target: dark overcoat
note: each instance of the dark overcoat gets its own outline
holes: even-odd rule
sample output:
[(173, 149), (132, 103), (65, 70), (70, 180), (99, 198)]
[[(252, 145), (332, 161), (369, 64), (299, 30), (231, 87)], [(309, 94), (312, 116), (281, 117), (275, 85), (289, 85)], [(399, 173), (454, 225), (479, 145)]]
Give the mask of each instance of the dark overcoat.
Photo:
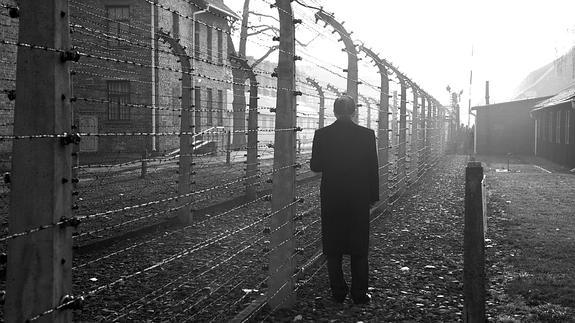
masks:
[(327, 255), (340, 254), (367, 255), (369, 244), (369, 218), (370, 204), (379, 200), (379, 184), (377, 151), (374, 131), (370, 129), (357, 125), (350, 120), (341, 119), (328, 126), (316, 131), (314, 136), (312, 154), (310, 165), (312, 171), (322, 173), (321, 186), (321, 213), (323, 252)]

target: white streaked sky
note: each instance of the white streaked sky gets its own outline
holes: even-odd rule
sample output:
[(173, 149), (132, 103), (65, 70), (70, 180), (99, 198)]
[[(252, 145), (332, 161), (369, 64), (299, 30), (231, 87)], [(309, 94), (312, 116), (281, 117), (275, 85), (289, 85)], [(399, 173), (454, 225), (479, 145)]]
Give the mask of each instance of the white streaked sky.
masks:
[[(336, 19), (345, 21), (344, 27), (353, 32), (352, 39), (361, 41), (398, 66), (404, 72), (444, 104), (449, 104), (448, 85), (455, 91), (463, 90), (462, 104), (462, 123), (467, 121), (470, 69), (473, 69), (472, 106), (485, 103), (484, 89), (486, 79), (491, 83), (491, 103), (510, 100), (516, 87), (528, 73), (560, 56), (575, 44), (575, 0), (396, 0), (392, 1), (360, 0), (299, 0), (310, 5), (322, 5), (326, 11), (335, 13)], [(304, 19), (304, 26), (298, 28), (304, 40), (320, 30), (324, 31), (306, 50), (314, 56), (307, 59), (320, 58), (335, 68), (346, 65), (345, 54), (340, 51), (342, 44), (337, 42), (338, 36), (331, 34), (331, 29), (324, 30), (322, 23), (316, 25), (310, 20)], [(253, 8), (277, 15), (277, 10), (268, 8), (270, 0), (251, 0)], [(303, 8), (293, 1), (295, 16), (313, 16), (314, 10)], [(360, 77), (378, 84), (377, 75), (360, 66)], [(224, 0), (233, 10), (241, 10), (244, 0)], [(258, 46), (248, 43), (248, 54), (258, 55)], [(473, 47), (474, 57), (470, 56)]]

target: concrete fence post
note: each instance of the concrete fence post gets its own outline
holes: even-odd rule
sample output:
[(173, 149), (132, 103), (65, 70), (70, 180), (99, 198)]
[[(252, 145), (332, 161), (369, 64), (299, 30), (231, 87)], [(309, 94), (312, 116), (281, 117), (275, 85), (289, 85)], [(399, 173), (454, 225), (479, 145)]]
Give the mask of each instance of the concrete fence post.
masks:
[(483, 170), (481, 162), (468, 162), (466, 169), (465, 192), (465, 212), (464, 235), (464, 268), (463, 272), (464, 280), (464, 322), (473, 323), (485, 323), (485, 308), (486, 286), (485, 261), (484, 241), (483, 202), (482, 192)]
[[(315, 15), (316, 21), (321, 20), (327, 24), (331, 25), (338, 34), (346, 47), (341, 50), (347, 53), (348, 61), (348, 65), (346, 70), (347, 74), (347, 83), (346, 94), (352, 97), (357, 105), (358, 101), (358, 63), (357, 50), (349, 32), (344, 28), (343, 23), (338, 22), (334, 17), (334, 16), (320, 9)], [(357, 110), (353, 117), (354, 122), (358, 123), (359, 117), (359, 110)]]
[(250, 104), (249, 107), (247, 124), (248, 128), (247, 131), (246, 164), (245, 194), (247, 200), (253, 200), (257, 198), (257, 190), (255, 186), (257, 180), (257, 176), (259, 172), (258, 157), (258, 84), (256, 76), (253, 72), (250, 76), (250, 96), (249, 100)]
[(144, 179), (146, 177), (147, 173), (147, 161), (148, 155), (147, 150), (144, 150), (142, 153), (141, 166), (141, 171), (140, 178)]
[(296, 112), (295, 65), (294, 55), (295, 51), (295, 29), (290, 0), (276, 0), (276, 5), (279, 12), (280, 28), (280, 37), (277, 86), (278, 90), (276, 101), (276, 123), (272, 193), (272, 206), (270, 248), (269, 265), (268, 304), (273, 308), (289, 308), (295, 303), (295, 284), (293, 276), (295, 265), (293, 254), (295, 249), (294, 228), (296, 181), (296, 134), (295, 130), (297, 126)]
[(55, 309), (69, 300), (72, 292), (72, 227), (66, 224), (72, 216), (72, 190), (73, 186), (72, 167), (73, 138), (64, 135), (73, 133), (72, 127), (70, 99), (71, 98), (69, 60), (76, 55), (70, 51), (69, 13), (67, 0), (20, 0), (19, 4), (20, 14), (18, 42), (55, 49), (51, 51), (22, 47), (18, 47), (17, 60), (16, 102), (14, 114), (14, 136), (48, 135), (46, 138), (15, 139), (13, 143), (10, 205), (8, 221), (10, 234), (24, 233), (31, 229), (47, 226), (44, 230), (22, 235), (8, 241), (5, 315), (5, 322), (25, 322), (36, 317), (41, 322), (72, 322), (72, 312), (69, 308)]
[[(194, 133), (198, 133), (199, 129), (195, 126), (192, 111), (190, 111), (191, 103), (192, 79), (192, 69), (190, 59), (182, 45), (175, 39), (168, 34), (159, 30), (157, 34), (159, 39), (166, 43), (171, 47), (174, 54), (179, 57), (181, 68), (181, 91), (182, 95), (181, 102), (180, 139), (180, 148), (178, 178), (178, 193), (180, 197), (177, 202), (180, 206), (178, 218), (185, 225), (191, 223), (193, 219), (191, 204), (192, 199), (190, 195), (192, 189), (191, 185), (193, 184), (192, 177), (194, 142)], [(199, 112), (199, 106), (195, 106), (196, 116)]]

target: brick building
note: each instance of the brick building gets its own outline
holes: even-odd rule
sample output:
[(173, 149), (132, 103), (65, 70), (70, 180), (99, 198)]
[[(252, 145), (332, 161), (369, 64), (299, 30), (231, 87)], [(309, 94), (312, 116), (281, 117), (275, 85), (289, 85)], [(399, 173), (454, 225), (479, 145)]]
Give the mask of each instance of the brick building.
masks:
[(140, 136), (97, 136), (84, 138), (80, 148), (82, 152), (115, 153), (140, 153), (144, 151), (165, 152), (179, 148), (179, 136), (166, 134), (180, 131), (181, 85), (182, 70), (180, 58), (169, 44), (159, 40), (160, 33), (167, 33), (181, 45), (192, 59), (194, 89), (187, 89), (193, 93), (194, 117), (197, 132), (216, 126), (228, 126), (226, 94), (230, 88), (231, 72), (228, 68), (226, 42), (229, 20), (238, 18), (221, 0), (197, 1), (179, 0), (142, 1), (138, 0), (91, 0), (79, 2), (70, 1), (72, 30), (72, 43), (81, 51), (96, 57), (84, 57), (73, 66), (73, 84), (74, 94), (77, 99), (74, 103), (74, 119), (81, 132), (105, 134), (109, 133), (140, 132), (144, 134)]

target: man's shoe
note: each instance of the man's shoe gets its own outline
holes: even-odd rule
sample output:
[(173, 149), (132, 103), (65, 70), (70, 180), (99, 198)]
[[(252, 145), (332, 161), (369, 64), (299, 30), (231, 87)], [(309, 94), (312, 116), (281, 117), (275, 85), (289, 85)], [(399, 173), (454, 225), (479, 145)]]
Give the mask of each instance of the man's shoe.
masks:
[(362, 296), (358, 298), (354, 298), (353, 301), (355, 305), (366, 305), (370, 303), (371, 299), (371, 295), (368, 293), (367, 293)]

